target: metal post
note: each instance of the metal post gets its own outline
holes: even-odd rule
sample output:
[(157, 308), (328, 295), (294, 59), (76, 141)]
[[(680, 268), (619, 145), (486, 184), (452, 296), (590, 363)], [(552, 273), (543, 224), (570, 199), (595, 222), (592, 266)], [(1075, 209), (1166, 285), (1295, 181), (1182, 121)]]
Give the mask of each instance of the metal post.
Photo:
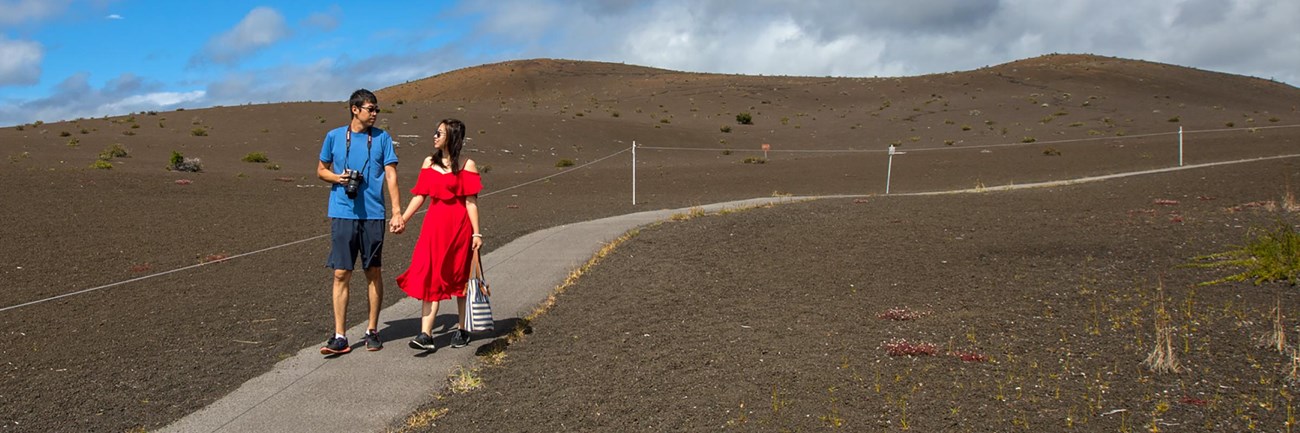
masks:
[(636, 145), (635, 141), (632, 141), (632, 201), (632, 205), (636, 206)]
[(895, 148), (892, 144), (889, 148), (888, 154), (889, 154), (887, 170), (887, 180), (885, 194), (888, 195), (890, 190), (890, 182), (892, 174), (892, 159), (895, 152)]
[(1182, 167), (1184, 165), (1183, 160), (1183, 128), (1181, 125), (1179, 128), (1179, 167)]

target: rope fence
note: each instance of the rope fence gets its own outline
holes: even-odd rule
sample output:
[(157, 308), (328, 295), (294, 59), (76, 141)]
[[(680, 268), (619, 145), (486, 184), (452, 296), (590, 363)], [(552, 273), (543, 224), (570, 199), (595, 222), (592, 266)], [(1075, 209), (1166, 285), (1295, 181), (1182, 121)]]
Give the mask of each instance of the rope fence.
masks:
[[(637, 145), (634, 140), (631, 146), (566, 170), (482, 194), (485, 197), (519, 188), (580, 170), (630, 151), (632, 155), (632, 204), (636, 205), (636, 150), (681, 151), (702, 151), (717, 152), (721, 150), (736, 152), (793, 153), (822, 154), (884, 153), (890, 156), (890, 169), (886, 176), (886, 195), (892, 172), (892, 155), (907, 153), (897, 151), (892, 145), (887, 149), (754, 149), (673, 147)], [(1194, 130), (1180, 130), (1176, 132), (1166, 132), (1116, 136), (1037, 141), (1029, 143), (1018, 142), (954, 147), (941, 147), (909, 149), (908, 152), (917, 152), (990, 149), (997, 148), (1104, 141), (1126, 140), (1176, 135), (1180, 136), (1179, 166), (1182, 165), (1182, 154), (1181, 135), (1239, 131), (1252, 131), (1275, 129), (1300, 128), (1300, 125), (1276, 125), (1272, 126)], [(0, 313), (25, 307), (159, 277), (275, 250), (324, 238), (330, 235), (325, 234), (284, 243), (252, 251), (236, 254), (223, 259), (186, 266), (89, 288), (79, 290), (0, 308)], [(416, 215), (428, 212), (422, 209)]]

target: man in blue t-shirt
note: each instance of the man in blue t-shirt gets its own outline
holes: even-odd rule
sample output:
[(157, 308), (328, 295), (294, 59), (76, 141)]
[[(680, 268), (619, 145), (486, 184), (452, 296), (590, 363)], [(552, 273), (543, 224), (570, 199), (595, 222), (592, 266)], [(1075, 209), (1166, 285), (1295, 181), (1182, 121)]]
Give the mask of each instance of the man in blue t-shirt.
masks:
[[(353, 93), (349, 101), (351, 116), (350, 124), (328, 132), (322, 144), (317, 172), (320, 179), (332, 184), (328, 204), (328, 215), (331, 220), (332, 249), (326, 266), (333, 269), (333, 306), (335, 333), (320, 350), (321, 354), (330, 355), (349, 353), (351, 348), (345, 335), (349, 285), (356, 260), (360, 257), (369, 288), (369, 326), (364, 338), (368, 351), (383, 349), (377, 330), (383, 292), (381, 260), (385, 229), (399, 234), (404, 228), (398, 193), (396, 166), (398, 162), (391, 137), (387, 132), (373, 126), (380, 110), (375, 94), (362, 88)], [(387, 192), (392, 218), (385, 228), (384, 188)]]

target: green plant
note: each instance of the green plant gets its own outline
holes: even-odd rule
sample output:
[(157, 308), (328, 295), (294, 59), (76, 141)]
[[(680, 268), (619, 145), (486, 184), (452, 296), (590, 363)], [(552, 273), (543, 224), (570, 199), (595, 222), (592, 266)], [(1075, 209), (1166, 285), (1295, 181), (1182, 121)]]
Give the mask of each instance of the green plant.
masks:
[(206, 136), (208, 135), (208, 131), (204, 128), (199, 127), (201, 128), (196, 128), (192, 129), (191, 134), (194, 136)]
[(670, 120), (667, 118), (662, 118), (658, 121), (661, 123), (666, 124), (670, 123)]
[(25, 125), (16, 125), (15, 128), (18, 131), (22, 131), (25, 129)]
[(743, 112), (736, 115), (736, 119), (739, 124), (749, 125), (752, 124), (752, 117), (750, 113), (746, 112)]
[(281, 166), (278, 164), (267, 164), (266, 163), (265, 168), (269, 170), (280, 170)]
[(972, 129), (973, 128), (969, 125), (962, 125), (961, 128), (962, 131), (968, 131)]
[(719, 130), (723, 133), (730, 133), (732, 129), (731, 128), (730, 126), (722, 126)]
[(1022, 142), (1025, 143), (1031, 143), (1036, 142), (1036, 138), (1028, 136), (1026, 136), (1022, 138)]
[(741, 161), (746, 164), (766, 164), (766, 159), (759, 157), (748, 157)]
[(103, 150), (98, 157), (101, 159), (108, 160), (114, 158), (124, 157), (128, 156), (128, 151), (120, 144), (114, 143)]
[(1049, 147), (1043, 151), (1043, 154), (1047, 156), (1060, 156), (1061, 152), (1055, 148)]
[(1180, 120), (1180, 116), (1175, 116), (1168, 119), (1168, 122), (1175, 123), (1179, 122)]
[(1229, 251), (1193, 258), (1196, 262), (1186, 265), (1199, 268), (1241, 268), (1241, 272), (1210, 281), (1200, 283), (1201, 286), (1230, 282), (1251, 280), (1256, 286), (1265, 282), (1288, 281), (1292, 284), (1300, 283), (1300, 234), (1292, 225), (1279, 221), (1275, 231), (1251, 229), (1245, 245)]
[(265, 163), (269, 162), (269, 158), (262, 152), (250, 152), (243, 157), (241, 161), (252, 163)]
[(202, 164), (200, 158), (187, 158), (178, 152), (173, 151), (169, 160), (169, 164), (168, 169), (171, 170), (187, 172), (198, 172), (202, 171)]
[(571, 167), (575, 165), (575, 161), (568, 159), (561, 159), (554, 165), (558, 168)]
[(79, 145), (79, 140), (76, 138), (72, 138), (67, 142), (67, 146), (70, 147), (78, 147)]
[(59, 135), (61, 137), (67, 137), (71, 135), (71, 133), (67, 131), (61, 131)]
[(112, 163), (106, 160), (98, 159), (90, 165), (90, 168), (97, 169), (102, 169), (106, 170), (114, 168), (113, 167)]

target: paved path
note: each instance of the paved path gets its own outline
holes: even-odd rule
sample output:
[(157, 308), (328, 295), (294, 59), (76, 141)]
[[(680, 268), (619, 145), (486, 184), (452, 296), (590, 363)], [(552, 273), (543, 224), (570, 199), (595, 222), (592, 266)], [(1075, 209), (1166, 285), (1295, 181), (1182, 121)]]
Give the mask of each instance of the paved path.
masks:
[[(445, 386), (447, 377), (457, 365), (471, 365), (477, 347), (491, 340), (487, 338), (474, 341), (468, 348), (448, 349), (450, 333), (436, 337), (441, 349), (431, 354), (421, 354), (407, 347), (405, 342), (417, 333), (419, 304), (409, 297), (383, 310), (386, 327), (380, 330), (388, 344), (382, 352), (367, 352), (357, 344), (366, 326), (364, 322), (347, 331), (354, 344), (354, 353), (331, 359), (322, 358), (315, 345), (277, 364), (273, 370), (249, 381), (219, 401), (164, 428), (163, 432), (274, 432), (379, 431), (410, 414)], [(673, 214), (690, 212), (690, 208), (644, 212), (560, 226), (528, 234), (484, 256), (485, 273), (494, 290), (493, 309), (499, 326), (530, 314), (571, 272), (586, 263), (604, 245), (634, 228), (670, 218)], [(1221, 165), (1300, 157), (1298, 154), (1210, 163), (1059, 181), (948, 191), (896, 194), (902, 196), (984, 192), (1058, 186)], [(699, 206), (707, 212), (810, 199), (864, 197), (860, 195), (763, 198)], [(444, 302), (434, 332), (455, 322), (455, 303)]]
[[(490, 337), (473, 341), (468, 348), (448, 349), (450, 334), (436, 335), (440, 349), (427, 355), (408, 348), (406, 342), (418, 332), (419, 301), (407, 298), (383, 310), (385, 350), (367, 353), (358, 343), (366, 325), (362, 322), (348, 331), (354, 352), (327, 360), (314, 345), (275, 365), (273, 370), (247, 382), (226, 397), (160, 430), (166, 432), (274, 432), (381, 431), (394, 421), (400, 421), (442, 389), (456, 366), (473, 364), (475, 348), (490, 341)], [(673, 214), (688, 213), (689, 208), (643, 212), (560, 226), (528, 234), (484, 256), (485, 273), (494, 291), (493, 307), (498, 326), (507, 332), (514, 320), (529, 314), (559, 286), (572, 271), (580, 267), (605, 245), (634, 228), (670, 218)], [(785, 197), (756, 199), (700, 206), (707, 212), (797, 200)], [(441, 304), (435, 333), (455, 322), (455, 303), (448, 301)]]

